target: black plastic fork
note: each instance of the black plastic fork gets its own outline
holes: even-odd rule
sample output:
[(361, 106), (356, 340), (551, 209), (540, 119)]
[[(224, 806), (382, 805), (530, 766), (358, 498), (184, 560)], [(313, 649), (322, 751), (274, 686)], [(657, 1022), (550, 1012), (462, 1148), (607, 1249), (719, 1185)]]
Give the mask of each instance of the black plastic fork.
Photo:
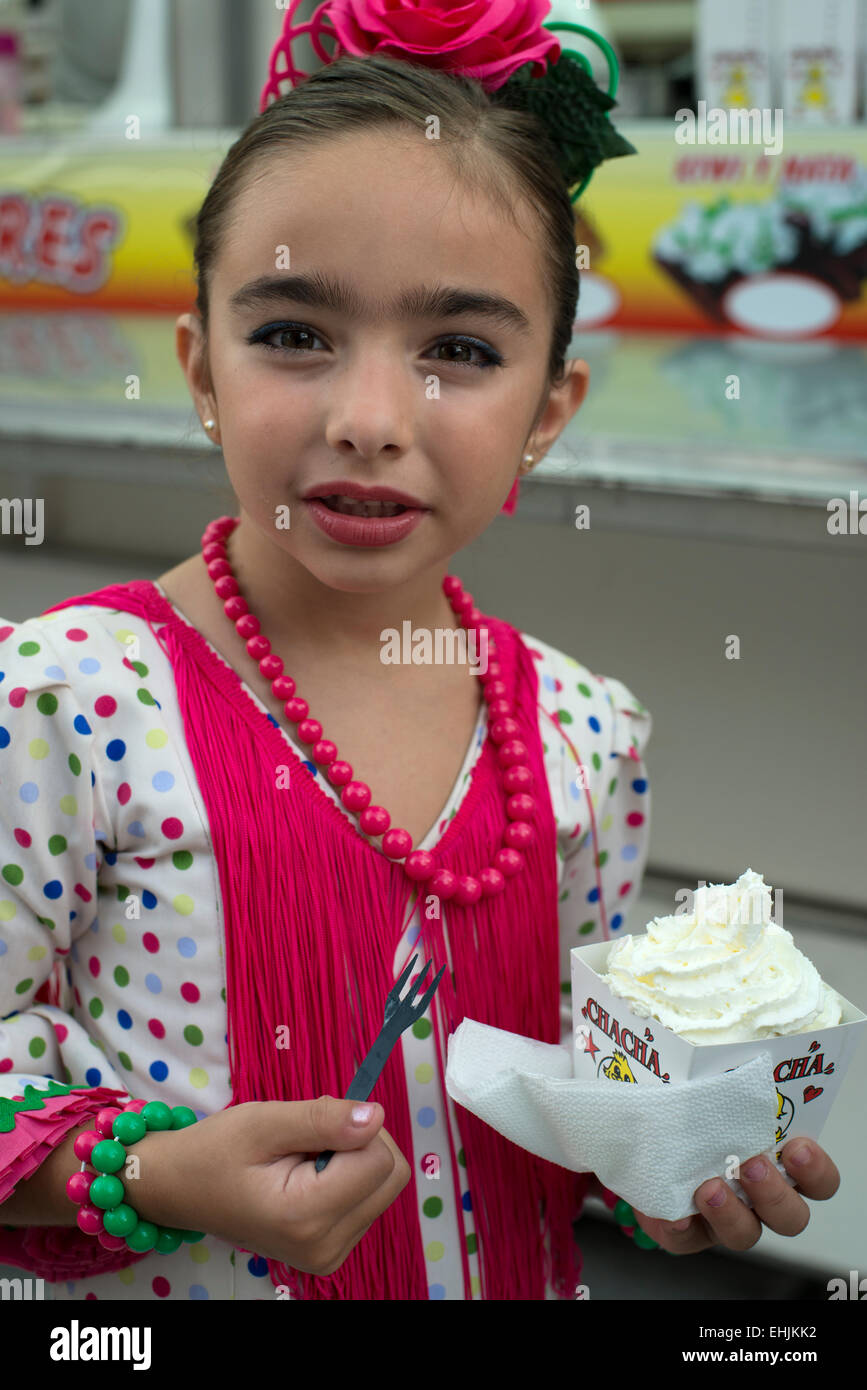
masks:
[[(406, 983), (418, 958), (414, 955), (386, 997), (383, 1026), (368, 1053), (358, 1068), (344, 1098), (359, 1101), (367, 1100), (399, 1036), (427, 1010), (446, 967), (442, 966), (418, 1003), (414, 1004), (415, 996), (433, 960), (428, 960), (423, 970), (405, 997), (401, 1000), (400, 992)], [(316, 1157), (315, 1166), (317, 1172), (323, 1171), (335, 1151), (324, 1151)]]

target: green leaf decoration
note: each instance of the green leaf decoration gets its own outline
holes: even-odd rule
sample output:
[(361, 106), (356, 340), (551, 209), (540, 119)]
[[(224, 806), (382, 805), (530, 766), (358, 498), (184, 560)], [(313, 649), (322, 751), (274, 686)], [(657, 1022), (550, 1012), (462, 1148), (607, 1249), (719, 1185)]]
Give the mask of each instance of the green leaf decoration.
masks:
[(68, 1093), (74, 1089), (89, 1089), (86, 1087), (67, 1085), (49, 1079), (47, 1091), (40, 1091), (31, 1085), (24, 1086), (24, 1099), (18, 1101), (0, 1096), (0, 1133), (9, 1133), (14, 1129), (16, 1112), (29, 1111), (45, 1108), (44, 1098)]
[(607, 159), (638, 153), (635, 147), (616, 131), (606, 113), (618, 103), (599, 88), (584, 66), (569, 50), (561, 49), (558, 61), (550, 64), (542, 76), (532, 76), (533, 64), (527, 64), (517, 70), (503, 86), (491, 93), (492, 100), (509, 107), (531, 112), (542, 119), (550, 136), (560, 166), (569, 187), (581, 184), (601, 162)]

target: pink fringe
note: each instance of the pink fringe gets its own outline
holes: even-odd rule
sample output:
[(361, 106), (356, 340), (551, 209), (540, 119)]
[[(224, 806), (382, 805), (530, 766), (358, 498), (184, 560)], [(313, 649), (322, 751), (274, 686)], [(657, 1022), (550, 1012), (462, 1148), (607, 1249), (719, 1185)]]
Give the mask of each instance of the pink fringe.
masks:
[[(145, 617), (172, 664), (190, 753), (208, 813), (224, 905), (232, 1103), (342, 1095), (381, 1025), (384, 997), (394, 982), (392, 963), (416, 890), (401, 868), (376, 851), (328, 797), (276, 727), (243, 690), (236, 676), (147, 581), (134, 581), (56, 604), (93, 603)], [(571, 1223), (579, 1216), (588, 1179), (527, 1153), (459, 1106), (459, 1134), (452, 1136), (444, 1086), (447, 1039), (465, 1016), (548, 1043), (560, 1043), (556, 833), (537, 721), (538, 673), (516, 630), (498, 619), (485, 618), (499, 649), (498, 657), (535, 777), (537, 838), (505, 892), (466, 908), (448, 903), (453, 976), (447, 968), (431, 1007), (443, 1110), (449, 1132), (456, 1207), (462, 1209), (456, 1148), (463, 1147), (479, 1252), (482, 1299), (543, 1300), (547, 1278), (561, 1298), (573, 1298), (582, 1271)], [(268, 1259), (272, 1283), (288, 1285), (295, 1299), (427, 1300), (427, 1275), (417, 1215), (416, 1172), (409, 1185), (372, 1226), (333, 1276), (312, 1276)], [(462, 802), (434, 851), (438, 863), (460, 876), (492, 862), (508, 823), (494, 744), (486, 741)], [(375, 1088), (386, 1126), (405, 1156), (413, 1156), (412, 1134), (402, 1052), (396, 1047)], [(421, 964), (432, 956), (434, 973), (446, 959), (442, 919), (427, 920), (422, 900)], [(283, 1052), (274, 1045), (278, 1025), (289, 1025), (291, 1047)], [(465, 1299), (472, 1298), (467, 1254), (462, 1248)], [(276, 787), (279, 768), (290, 768), (291, 790)]]

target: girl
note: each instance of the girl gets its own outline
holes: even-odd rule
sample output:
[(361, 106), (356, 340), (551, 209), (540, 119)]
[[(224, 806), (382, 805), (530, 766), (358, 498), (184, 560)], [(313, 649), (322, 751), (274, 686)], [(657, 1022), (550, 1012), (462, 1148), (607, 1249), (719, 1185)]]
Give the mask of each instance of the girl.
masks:
[[(177, 352), (198, 411), (224, 456), (241, 515), (210, 524), (200, 552), (160, 577), (73, 598), (23, 623), (2, 622), (0, 1079), (8, 1099), (36, 1086), (0, 1128), (0, 1198), (6, 1223), (0, 1256), (53, 1280), (57, 1299), (181, 1298), (517, 1299), (573, 1296), (582, 1270), (572, 1231), (590, 1180), (529, 1155), (450, 1101), (443, 1082), (448, 1036), (465, 1016), (554, 1044), (570, 1034), (569, 949), (619, 932), (639, 888), (648, 848), (647, 712), (626, 687), (477, 609), (449, 570), (451, 558), (487, 527), (518, 477), (550, 449), (585, 397), (587, 364), (565, 360), (577, 299), (572, 209), (541, 125), (493, 103), (476, 82), (397, 59), (341, 57), (255, 119), (227, 155), (198, 217), (196, 312), (177, 321)], [(80, 1166), (74, 1138), (133, 1099), (166, 1101), (183, 1127), (144, 1135), (124, 1195), (145, 1228), (164, 1232), (157, 1247), (80, 1232), (65, 1182)], [(378, 1083), (371, 1117), (354, 1128), (344, 1092), (381, 1025), (384, 996), (413, 955), (448, 967), (429, 1011), (399, 1040)], [(407, 621), (414, 633), (483, 629), (491, 665), (477, 677), (459, 663), (384, 664), (383, 641)], [(644, 1218), (643, 1229), (675, 1252), (754, 1242), (763, 1208), (751, 1212), (731, 1194), (720, 1218), (705, 1201), (686, 1235)], [(794, 1234), (806, 1206), (772, 1174), (768, 1223)], [(812, 1144), (809, 1195), (830, 1196), (829, 1160)], [(320, 1174), (311, 1159), (325, 1148), (338, 1151)], [(425, 138), (430, 113), (440, 116), (440, 139)]]

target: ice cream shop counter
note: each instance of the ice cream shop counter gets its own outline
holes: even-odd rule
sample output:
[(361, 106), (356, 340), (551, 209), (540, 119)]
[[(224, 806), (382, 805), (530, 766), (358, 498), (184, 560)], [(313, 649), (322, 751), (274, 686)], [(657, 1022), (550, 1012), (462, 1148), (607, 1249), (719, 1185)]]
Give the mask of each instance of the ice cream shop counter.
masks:
[[(584, 357), (590, 368), (590, 387), (585, 403), (522, 489), (518, 518), (589, 530), (617, 529), (770, 540), (802, 546), (846, 545), (843, 536), (858, 534), (858, 502), (867, 485), (867, 346), (824, 338), (801, 344), (763, 343), (737, 335), (629, 334), (602, 330), (576, 334), (569, 355)], [(209, 491), (224, 477), (222, 457), (201, 430), (174, 352), (174, 316), (7, 312), (0, 335), (0, 462), (7, 496), (31, 496), (37, 482), (44, 498), (51, 480), (119, 487), (148, 484)], [(51, 519), (52, 543), (76, 544), (83, 537), (63, 534), (63, 515)], [(171, 550), (171, 520), (167, 518), (166, 545)]]

